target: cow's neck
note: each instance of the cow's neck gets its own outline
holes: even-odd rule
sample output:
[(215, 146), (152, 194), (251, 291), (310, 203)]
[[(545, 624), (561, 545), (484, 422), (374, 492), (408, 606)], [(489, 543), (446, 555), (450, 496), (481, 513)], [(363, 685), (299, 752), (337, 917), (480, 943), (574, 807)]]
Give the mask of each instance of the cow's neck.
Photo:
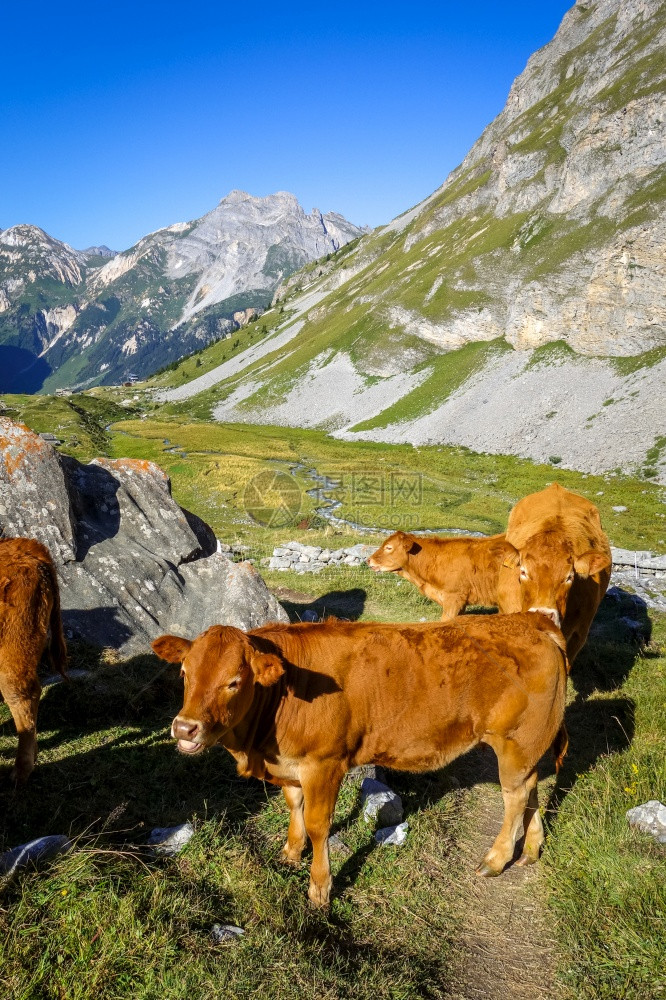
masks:
[(399, 571), (402, 576), (418, 587), (423, 586), (426, 582), (418, 569), (417, 560), (418, 556), (413, 556), (408, 553), (407, 558), (407, 564), (403, 569)]
[(253, 700), (250, 708), (239, 724), (225, 734), (222, 740), (223, 745), (230, 751), (237, 761), (239, 773), (244, 776), (253, 776), (266, 779), (265, 766), (265, 751), (272, 741), (275, 730), (275, 718), (278, 706), (285, 694), (285, 677), (276, 683), (265, 687), (255, 682)]

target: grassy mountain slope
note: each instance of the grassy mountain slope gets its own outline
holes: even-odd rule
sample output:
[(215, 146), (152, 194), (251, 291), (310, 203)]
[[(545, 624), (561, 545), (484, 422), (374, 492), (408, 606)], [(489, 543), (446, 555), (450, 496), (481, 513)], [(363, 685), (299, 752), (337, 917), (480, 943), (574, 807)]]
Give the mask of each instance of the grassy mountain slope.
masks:
[[(666, 353), (666, 284), (661, 263), (666, 247), (666, 138), (662, 124), (666, 117), (666, 4), (653, 0), (639, 6), (624, 0), (575, 4), (552, 42), (534, 55), (512, 88), (505, 108), (439, 190), (409, 212), (340, 253), (296, 273), (283, 288), (283, 307), (297, 310), (306, 296), (318, 298), (295, 339), (206, 391), (206, 407), (216, 418), (326, 427), (342, 434), (372, 434), (375, 439), (461, 443), (482, 450), (507, 450), (522, 444), (533, 459), (555, 458), (583, 469), (586, 449), (595, 454), (592, 469), (620, 467), (637, 470), (646, 465), (654, 436), (620, 449), (615, 459), (606, 445), (611, 428), (610, 414), (599, 414), (608, 397), (620, 402), (612, 417), (629, 439), (631, 410), (643, 411), (656, 439), (666, 434), (665, 418), (653, 409)], [(464, 396), (476, 409), (488, 402), (488, 434), (474, 433), (459, 410)], [(529, 427), (538, 424), (554, 435), (546, 452), (529, 451)], [(549, 401), (547, 345), (564, 345), (550, 367), (554, 399)], [(521, 415), (523, 398), (543, 398), (542, 411)], [(567, 454), (566, 433), (588, 442)], [(569, 426), (573, 386), (580, 390)], [(512, 413), (501, 402), (508, 385)]]

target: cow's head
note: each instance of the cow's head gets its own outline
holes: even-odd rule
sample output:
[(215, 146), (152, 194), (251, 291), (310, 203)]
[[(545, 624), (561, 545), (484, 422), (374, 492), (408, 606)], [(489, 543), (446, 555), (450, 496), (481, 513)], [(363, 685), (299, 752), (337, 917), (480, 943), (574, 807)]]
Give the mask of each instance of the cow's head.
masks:
[(544, 613), (560, 628), (564, 619), (570, 594), (577, 578), (585, 579), (610, 566), (610, 558), (604, 553), (591, 549), (578, 556), (574, 555), (572, 544), (559, 531), (542, 531), (528, 539), (521, 551), (515, 549), (504, 557), (503, 566), (515, 569), (519, 580), (522, 610)]
[(226, 626), (212, 626), (193, 641), (172, 635), (164, 635), (152, 642), (152, 649), (164, 660), (181, 664), (181, 674), (184, 679), (184, 701), (182, 710), (173, 721), (171, 733), (178, 742), (178, 748), (182, 753), (195, 754), (218, 742), (226, 732), (238, 725), (246, 714), (252, 702), (255, 683), (265, 686), (275, 683), (285, 671), (280, 659), (276, 654), (259, 650), (254, 639), (238, 629)]
[(414, 536), (398, 530), (388, 538), (367, 560), (368, 566), (375, 571), (390, 572), (398, 571), (406, 566), (409, 554), (415, 554), (420, 550), (420, 546)]

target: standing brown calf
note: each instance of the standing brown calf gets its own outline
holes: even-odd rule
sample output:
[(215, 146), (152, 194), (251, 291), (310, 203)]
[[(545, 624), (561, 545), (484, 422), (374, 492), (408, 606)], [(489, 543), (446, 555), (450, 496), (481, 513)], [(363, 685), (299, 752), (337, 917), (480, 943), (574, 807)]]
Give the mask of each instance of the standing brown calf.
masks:
[(298, 864), (308, 835), (313, 847), (309, 896), (314, 905), (328, 905), (331, 884), (327, 836), (344, 772), (354, 766), (373, 763), (414, 773), (438, 769), (483, 741), (496, 751), (505, 808), (502, 830), (479, 867), (479, 875), (498, 875), (511, 860), (518, 840), (525, 834), (521, 865), (537, 861), (544, 838), (537, 797), (537, 761), (554, 744), (559, 763), (567, 747), (563, 719), (567, 673), (563, 636), (547, 618), (534, 613), (505, 616), (466, 616), (450, 623), (404, 624), (328, 622), (315, 624), (267, 625), (247, 633), (231, 627), (213, 626), (193, 641), (167, 634), (151, 643), (158, 655), (171, 662), (181, 662), (185, 688), (184, 706), (173, 722), (172, 733), (182, 753), (195, 754), (220, 743), (236, 758), (239, 774), (281, 784), (291, 815), (283, 860)]
[(545, 489), (520, 500), (510, 512), (506, 535), (510, 550), (500, 570), (498, 588), (499, 610), (504, 613), (523, 611), (537, 611), (550, 617), (561, 629), (567, 643), (568, 660), (572, 663), (585, 643), (592, 622), (606, 591), (611, 576), (612, 556), (609, 541), (602, 527), (598, 508), (586, 498), (553, 483)]
[(497, 587), (500, 568), (505, 557), (515, 550), (506, 543), (504, 534), (484, 538), (448, 538), (415, 535), (399, 531), (391, 535), (368, 560), (368, 567), (381, 572), (394, 572), (411, 582), (427, 597), (442, 605), (442, 622), (455, 617), (469, 605), (495, 606), (498, 602)]
[(18, 734), (18, 751), (11, 777), (20, 783), (25, 781), (33, 769), (36, 756), (36, 722), (41, 687), (38, 676), (38, 664), (45, 650), (52, 668), (66, 676), (66, 649), (60, 614), (59, 590), (55, 568), (47, 548), (36, 540), (21, 538), (0, 539), (0, 693), (9, 706)]

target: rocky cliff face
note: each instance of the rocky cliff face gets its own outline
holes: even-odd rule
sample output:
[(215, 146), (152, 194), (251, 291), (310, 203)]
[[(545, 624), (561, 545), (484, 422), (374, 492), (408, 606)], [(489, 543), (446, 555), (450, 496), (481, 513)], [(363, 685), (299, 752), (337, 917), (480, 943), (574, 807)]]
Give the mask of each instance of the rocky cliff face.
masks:
[(361, 230), (333, 212), (323, 215), (316, 209), (308, 216), (293, 195), (283, 192), (260, 199), (235, 190), (199, 221), (174, 225), (145, 236), (135, 247), (118, 255), (104, 246), (77, 252), (33, 226), (17, 226), (0, 233), (0, 355), (3, 361), (0, 391), (31, 391), (68, 385), (119, 382), (130, 369), (142, 376), (234, 328), (233, 312), (266, 306), (281, 281), (308, 262), (335, 250), (361, 234)]
[(666, 5), (658, 0), (580, 0), (566, 15), (554, 40), (532, 56), (512, 87), (504, 108), (441, 188), (421, 204), (367, 238), (345, 262), (360, 278), (344, 285), (344, 293), (330, 299), (330, 320), (343, 307), (376, 313), (388, 328), (447, 349), (469, 342), (504, 337), (517, 349), (527, 349), (564, 339), (579, 354), (613, 356), (634, 355), (666, 343), (666, 221), (663, 208), (666, 195)]
[[(298, 350), (284, 333), (283, 353), (241, 382), (242, 358), (234, 358), (233, 385), (221, 386), (217, 418), (303, 424), (380, 439), (460, 443), (480, 450), (511, 451), (580, 468), (645, 470), (666, 480), (666, 412), (657, 397), (666, 359), (666, 4), (660, 0), (580, 0), (568, 11), (553, 41), (533, 55), (513, 85), (505, 107), (442, 186), (414, 208), (317, 268), (295, 273), (275, 295), (305, 320), (298, 327)], [(650, 415), (639, 428), (637, 414)]]
[(287, 621), (286, 614), (249, 563), (234, 564), (219, 551), (213, 531), (196, 516), (180, 508), (171, 497), (169, 480), (159, 467), (148, 461), (98, 459), (86, 465), (58, 454), (51, 445), (22, 425), (0, 417), (0, 535), (37, 538), (48, 546), (57, 566), (66, 634), (129, 655), (147, 651), (149, 641), (166, 631), (192, 636), (215, 623), (231, 624), (247, 630), (270, 621)]

